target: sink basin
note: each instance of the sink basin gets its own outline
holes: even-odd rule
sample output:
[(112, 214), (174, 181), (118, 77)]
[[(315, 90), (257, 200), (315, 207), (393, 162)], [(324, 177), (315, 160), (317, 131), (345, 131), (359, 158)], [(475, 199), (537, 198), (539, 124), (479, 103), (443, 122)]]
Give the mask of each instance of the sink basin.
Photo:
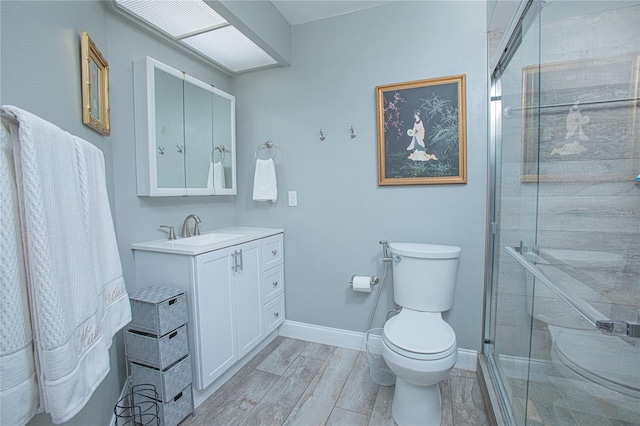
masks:
[(169, 241), (166, 242), (174, 246), (203, 246), (220, 243), (226, 241), (242, 237), (243, 235), (239, 234), (225, 233), (210, 233), (206, 234)]

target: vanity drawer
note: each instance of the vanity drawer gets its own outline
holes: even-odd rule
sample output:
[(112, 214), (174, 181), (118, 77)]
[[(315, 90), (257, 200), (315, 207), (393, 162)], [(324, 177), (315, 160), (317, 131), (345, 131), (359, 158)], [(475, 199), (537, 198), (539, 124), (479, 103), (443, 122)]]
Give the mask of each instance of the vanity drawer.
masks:
[(264, 319), (265, 335), (269, 334), (281, 324), (285, 321), (285, 315), (284, 294), (281, 294), (269, 303), (265, 304), (264, 314)]
[(131, 361), (141, 363), (161, 369), (165, 369), (188, 354), (188, 342), (186, 324), (176, 330), (164, 336), (159, 337), (154, 335), (135, 330), (126, 330), (125, 337), (126, 355), (131, 358)]
[(278, 234), (273, 236), (262, 239), (262, 254), (263, 272), (277, 265), (282, 264), (283, 260), (283, 234)]
[(261, 299), (264, 303), (269, 301), (279, 294), (283, 293), (284, 283), (283, 266), (282, 264), (267, 271), (263, 272), (261, 290)]

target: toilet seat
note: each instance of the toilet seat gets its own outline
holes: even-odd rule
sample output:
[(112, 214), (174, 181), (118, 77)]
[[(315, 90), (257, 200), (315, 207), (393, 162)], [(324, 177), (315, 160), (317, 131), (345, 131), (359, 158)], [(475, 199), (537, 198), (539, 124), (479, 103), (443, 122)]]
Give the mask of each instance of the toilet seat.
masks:
[(441, 359), (449, 356), (457, 350), (457, 345), (455, 333), (451, 326), (443, 320), (440, 313), (434, 313), (414, 311), (405, 308), (397, 315), (388, 320), (384, 326), (383, 341), (391, 350), (406, 357), (418, 360), (432, 360)]
[(553, 341), (553, 354), (562, 364), (581, 376), (591, 381), (607, 388), (640, 399), (640, 371), (637, 367), (638, 359), (638, 350), (633, 346), (623, 341), (620, 337), (602, 334), (599, 330), (585, 330), (565, 328), (548, 325)]

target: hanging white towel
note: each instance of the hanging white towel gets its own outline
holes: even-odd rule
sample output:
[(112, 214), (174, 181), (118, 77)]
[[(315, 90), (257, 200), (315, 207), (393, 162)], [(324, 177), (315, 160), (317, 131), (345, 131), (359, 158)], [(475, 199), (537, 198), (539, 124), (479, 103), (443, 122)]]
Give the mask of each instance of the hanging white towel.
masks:
[(27, 112), (14, 107), (2, 106), (2, 110), (14, 114), (20, 126), (11, 126), (17, 190), (29, 299), (41, 408), (50, 413), (54, 423), (62, 423), (74, 416), (86, 403), (109, 371), (109, 349), (113, 334), (130, 321), (130, 307), (122, 272), (106, 189), (103, 154), (96, 147)]
[(266, 160), (260, 159), (256, 159), (256, 166), (254, 178), (254, 182), (253, 199), (257, 201), (271, 201), (275, 203), (278, 195), (276, 174), (274, 160), (271, 158)]
[(25, 425), (39, 409), (38, 389), (33, 352), (33, 347), (27, 288), (27, 281), (20, 225), (11, 134), (17, 135), (17, 125), (6, 124), (13, 128), (10, 134), (6, 127), (0, 124), (0, 185), (2, 192), (0, 200), (0, 338), (2, 343), (0, 347), (0, 425)]
[(213, 163), (213, 181), (214, 189), (222, 189), (226, 188), (226, 184), (225, 180), (224, 169), (222, 162)]

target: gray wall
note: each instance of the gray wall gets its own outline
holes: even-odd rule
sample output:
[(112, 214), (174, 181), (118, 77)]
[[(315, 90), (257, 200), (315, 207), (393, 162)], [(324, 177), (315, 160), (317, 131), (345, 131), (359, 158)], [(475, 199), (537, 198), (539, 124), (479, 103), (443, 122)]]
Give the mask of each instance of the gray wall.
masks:
[[(232, 88), (237, 98), (239, 191), (236, 208), (236, 222), (240, 224), (281, 227), (285, 229), (286, 308), (288, 320), (364, 332), (374, 296), (351, 292), (348, 285), (351, 274), (383, 275), (379, 240), (418, 242), (459, 245), (462, 249), (454, 307), (445, 317), (457, 332), (459, 347), (478, 350), (481, 338), (486, 182), (486, 58), (485, 7), (483, 2), (444, 2), (400, 2), (293, 27), (292, 67), (249, 72), (233, 79)], [(463, 73), (467, 75), (468, 185), (448, 185), (377, 187), (377, 136), (375, 116), (375, 86)], [(277, 144), (276, 164), (280, 197), (276, 204), (254, 202), (251, 198), (255, 146), (269, 139)], [(381, 326), (390, 298), (390, 277), (376, 323)], [(298, 190), (298, 207), (287, 207), (287, 190)], [(354, 126), (358, 138), (349, 139), (349, 126)], [(327, 139), (321, 142), (317, 136), (321, 127)]]
[[(203, 219), (202, 231), (233, 225), (234, 221), (234, 197), (207, 197), (156, 199), (140, 198), (136, 196), (132, 76), (132, 62), (147, 55), (188, 72), (197, 78), (229, 91), (230, 77), (171, 48), (167, 47), (145, 33), (132, 28), (118, 17), (108, 13), (101, 3), (96, 1), (0, 1), (1, 27), (0, 103), (21, 107), (94, 144), (105, 153), (108, 189), (128, 291), (135, 289), (131, 243), (164, 237), (156, 227), (161, 224), (180, 225), (187, 214), (195, 212)], [(86, 30), (109, 63), (110, 71), (111, 137), (104, 137), (83, 125), (81, 116), (80, 33)], [(111, 371), (98, 388), (85, 408), (67, 423), (81, 425), (106, 424), (110, 421), (113, 407), (121, 390), (125, 375), (123, 336), (119, 332), (110, 351)], [(51, 424), (50, 415), (40, 413), (29, 424)]]

